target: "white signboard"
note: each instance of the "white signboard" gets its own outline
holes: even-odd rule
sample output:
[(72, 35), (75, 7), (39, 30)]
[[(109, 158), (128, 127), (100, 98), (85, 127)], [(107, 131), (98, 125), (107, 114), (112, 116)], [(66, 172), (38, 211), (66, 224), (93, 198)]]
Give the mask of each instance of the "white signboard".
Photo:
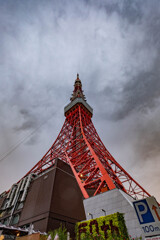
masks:
[(144, 236), (151, 236), (160, 235), (160, 209), (155, 198), (154, 197), (150, 197), (145, 199), (134, 201), (133, 203), (138, 219), (143, 232)]

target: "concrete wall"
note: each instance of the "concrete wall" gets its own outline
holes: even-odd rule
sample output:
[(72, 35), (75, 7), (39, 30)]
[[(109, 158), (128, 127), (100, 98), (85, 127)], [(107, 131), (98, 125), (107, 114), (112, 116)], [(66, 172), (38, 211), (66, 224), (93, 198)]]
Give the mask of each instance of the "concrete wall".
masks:
[(85, 213), (86, 213), (87, 220), (91, 219), (91, 216), (87, 214), (90, 213), (93, 215), (93, 218), (97, 218), (101, 216), (104, 216), (105, 213), (100, 210), (103, 209), (106, 211), (106, 215), (112, 214), (117, 212), (124, 213), (124, 216), (129, 235), (133, 237), (138, 237), (143, 236), (141, 229), (139, 225), (138, 220), (136, 214), (132, 205), (132, 201), (134, 201), (134, 199), (129, 196), (122, 191), (118, 189), (114, 189), (109, 191), (84, 200)]

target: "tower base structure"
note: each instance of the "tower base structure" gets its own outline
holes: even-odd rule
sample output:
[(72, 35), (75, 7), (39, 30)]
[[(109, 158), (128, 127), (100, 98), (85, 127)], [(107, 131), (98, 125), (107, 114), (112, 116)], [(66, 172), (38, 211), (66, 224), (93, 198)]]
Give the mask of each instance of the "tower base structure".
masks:
[(117, 189), (114, 189), (107, 192), (88, 198), (83, 201), (87, 220), (91, 219), (91, 217), (94, 219), (103, 216), (112, 214), (117, 212), (122, 213), (124, 214), (124, 218), (126, 223), (127, 231), (128, 229), (128, 234), (132, 236), (132, 238), (139, 237), (141, 236), (143, 240), (144, 239), (142, 231), (139, 225), (137, 217), (132, 203), (135, 199), (134, 199), (127, 194), (121, 190)]

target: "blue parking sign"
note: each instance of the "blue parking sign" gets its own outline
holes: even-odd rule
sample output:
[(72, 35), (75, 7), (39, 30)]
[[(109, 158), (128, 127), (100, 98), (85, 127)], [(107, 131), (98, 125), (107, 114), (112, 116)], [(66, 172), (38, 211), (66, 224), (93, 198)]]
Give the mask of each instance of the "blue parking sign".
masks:
[(145, 199), (137, 200), (133, 202), (133, 205), (142, 230), (143, 235), (146, 237), (152, 236), (156, 236), (160, 235), (160, 208), (155, 198), (153, 196)]
[(155, 222), (155, 220), (152, 214), (152, 212), (151, 212), (147, 202), (146, 199), (142, 199), (144, 200), (140, 200), (133, 202), (134, 207), (138, 217), (140, 224), (144, 224), (152, 222)]

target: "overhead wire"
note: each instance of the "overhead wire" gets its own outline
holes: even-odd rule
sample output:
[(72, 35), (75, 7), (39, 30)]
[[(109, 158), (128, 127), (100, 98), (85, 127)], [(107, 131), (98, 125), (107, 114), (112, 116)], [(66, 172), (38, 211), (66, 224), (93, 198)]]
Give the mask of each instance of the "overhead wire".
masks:
[[(44, 121), (35, 129), (30, 133), (23, 138), (17, 143), (12, 147), (5, 153), (3, 153), (0, 157), (0, 162), (2, 162), (4, 160), (13, 152), (22, 144), (29, 138), (37, 132), (37, 130), (38, 130), (44, 125), (53, 117), (53, 113), (52, 112), (51, 116)], [(55, 113), (54, 111), (54, 114), (58, 111), (58, 109)]]

